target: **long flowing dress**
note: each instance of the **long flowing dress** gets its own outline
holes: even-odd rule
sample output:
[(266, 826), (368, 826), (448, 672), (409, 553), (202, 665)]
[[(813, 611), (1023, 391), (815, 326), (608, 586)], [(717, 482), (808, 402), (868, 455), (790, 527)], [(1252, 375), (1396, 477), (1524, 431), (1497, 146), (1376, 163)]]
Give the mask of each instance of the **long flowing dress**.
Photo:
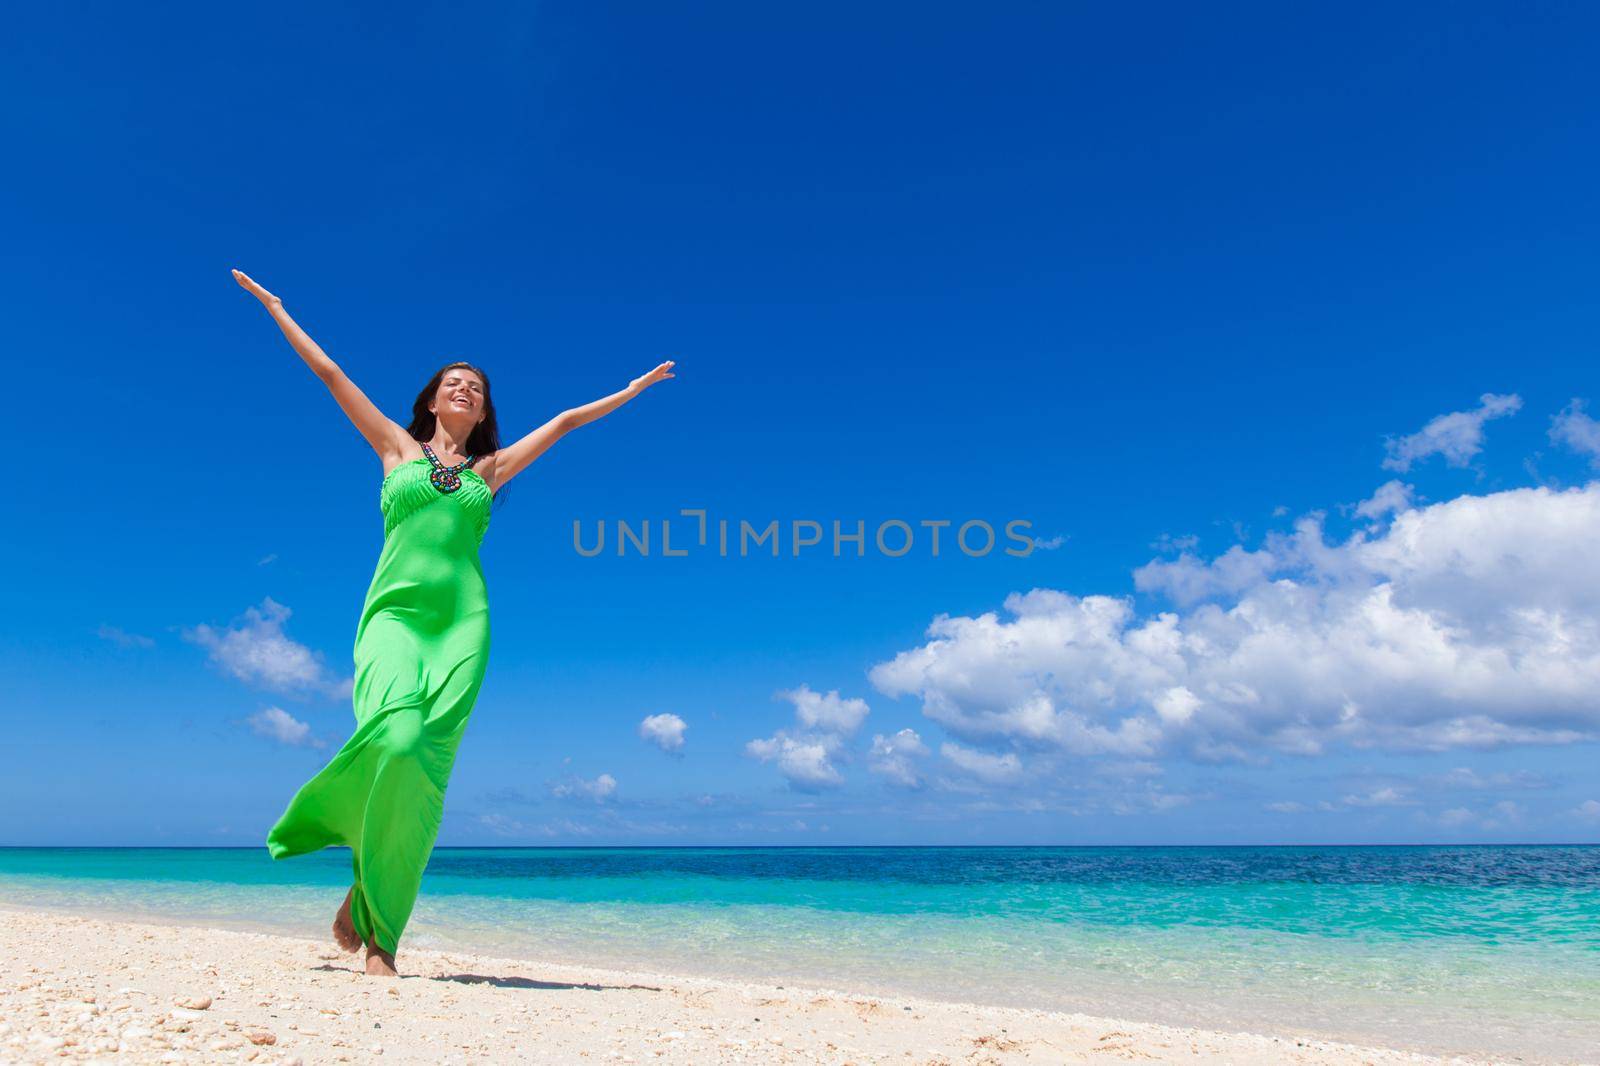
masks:
[(274, 860), (343, 844), (352, 850), (354, 885), (350, 915), (363, 943), (374, 943), (392, 954), (409, 920), (442, 818), (444, 795), (457, 750), (486, 671), (490, 638), (488, 601), (478, 550), (489, 524), (492, 491), (471, 467), (460, 470), (458, 488), (444, 493), (430, 480), (430, 458), (425, 456), (396, 466), (383, 480), (378, 497), (384, 520), (384, 543), (356, 630), (353, 700), (357, 729), (324, 768), (298, 790), (266, 839)]

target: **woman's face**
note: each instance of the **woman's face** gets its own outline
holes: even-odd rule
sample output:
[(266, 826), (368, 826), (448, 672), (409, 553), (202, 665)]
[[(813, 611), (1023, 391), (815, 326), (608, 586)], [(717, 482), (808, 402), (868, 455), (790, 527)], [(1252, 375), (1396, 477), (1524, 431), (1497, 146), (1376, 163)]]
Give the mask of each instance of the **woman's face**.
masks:
[(483, 383), (479, 376), (466, 368), (451, 368), (444, 373), (436, 392), (433, 409), (436, 416), (446, 414), (467, 418), (474, 422), (481, 421), (484, 416), (485, 398)]

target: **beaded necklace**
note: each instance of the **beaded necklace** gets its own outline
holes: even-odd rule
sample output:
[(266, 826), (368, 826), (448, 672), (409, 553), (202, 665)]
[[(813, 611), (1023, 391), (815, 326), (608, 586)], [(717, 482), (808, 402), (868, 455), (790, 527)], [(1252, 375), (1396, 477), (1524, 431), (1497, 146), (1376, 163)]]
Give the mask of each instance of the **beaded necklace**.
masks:
[(470, 455), (462, 462), (450, 467), (444, 467), (427, 442), (421, 442), (421, 447), (431, 466), (430, 481), (439, 492), (448, 494), (457, 490), (461, 485), (460, 472), (473, 464), (478, 457)]

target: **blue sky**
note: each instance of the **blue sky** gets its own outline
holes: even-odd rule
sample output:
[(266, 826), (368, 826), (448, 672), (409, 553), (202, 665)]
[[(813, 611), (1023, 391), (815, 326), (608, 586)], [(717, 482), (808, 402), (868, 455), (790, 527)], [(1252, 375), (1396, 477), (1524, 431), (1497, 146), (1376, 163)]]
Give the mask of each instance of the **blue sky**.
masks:
[[(672, 357), (679, 376), (559, 444), (507, 488), (482, 547), (494, 632), (488, 675), (451, 782), (441, 844), (1586, 841), (1600, 837), (1600, 565), (1594, 562), (1596, 259), (1597, 13), (1577, 5), (1145, 6), (1115, 10), (1078, 5), (538, 6), (19, 8), (3, 64), (8, 238), (0, 249), (14, 404), (9, 555), (0, 844), (259, 844), (291, 794), (350, 732), (350, 643), (380, 545), (379, 461), (228, 269), (259, 279), (392, 418), (444, 361), (466, 357), (489, 370), (506, 440)], [(737, 521), (867, 524), (865, 557), (579, 556), (572, 524), (673, 519), (675, 545), (692, 531), (683, 507)], [(885, 520), (1027, 521), (1050, 550), (883, 557), (869, 532)]]

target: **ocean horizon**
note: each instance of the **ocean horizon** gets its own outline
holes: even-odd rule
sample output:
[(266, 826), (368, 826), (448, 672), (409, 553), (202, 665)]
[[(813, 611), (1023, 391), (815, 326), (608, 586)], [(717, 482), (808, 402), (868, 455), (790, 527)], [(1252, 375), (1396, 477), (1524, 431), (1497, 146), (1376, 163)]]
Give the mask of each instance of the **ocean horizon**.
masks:
[[(419, 901), (400, 945), (494, 956), (1057, 1010), (1219, 1029), (1296, 1034), (1434, 1052), (1581, 1060), (1600, 1045), (1600, 845), (1420, 845), (794, 846), (438, 847), (429, 861)], [(339, 848), (274, 862), (264, 848), (198, 847), (0, 847), (0, 905), (77, 911), (142, 920), (323, 937), (350, 877), (350, 852)]]

